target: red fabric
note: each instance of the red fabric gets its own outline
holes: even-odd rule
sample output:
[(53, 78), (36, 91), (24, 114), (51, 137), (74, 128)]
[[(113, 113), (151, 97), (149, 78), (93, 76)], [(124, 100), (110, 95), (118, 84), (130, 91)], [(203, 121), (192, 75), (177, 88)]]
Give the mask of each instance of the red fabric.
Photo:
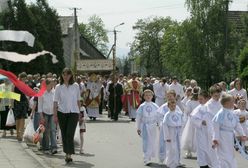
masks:
[[(127, 104), (129, 100), (130, 106), (134, 107), (132, 106), (136, 106), (133, 108), (137, 108), (140, 104), (140, 100), (138, 92), (132, 91), (133, 92), (133, 96), (132, 94), (128, 94), (122, 95), (121, 100), (122, 98), (122, 104), (124, 105), (124, 109), (127, 108)], [(136, 105), (132, 104), (135, 103), (132, 101), (136, 101), (137, 104)]]
[(38, 97), (42, 96), (46, 90), (46, 85), (44, 80), (42, 83), (42, 85), (40, 91), (37, 93), (27, 85), (23, 82), (19, 80), (18, 79), (16, 75), (11, 72), (0, 69), (0, 74), (4, 75), (4, 76), (8, 77), (8, 78), (21, 92), (30, 97), (34, 97), (32, 96)]

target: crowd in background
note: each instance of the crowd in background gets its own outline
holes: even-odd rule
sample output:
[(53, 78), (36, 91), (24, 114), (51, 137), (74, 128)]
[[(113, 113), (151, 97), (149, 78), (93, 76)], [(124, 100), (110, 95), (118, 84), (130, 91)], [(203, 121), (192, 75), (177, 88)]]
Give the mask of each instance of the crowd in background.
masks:
[[(17, 141), (22, 141), (24, 132), (25, 120), (29, 116), (33, 119), (34, 125), (34, 130), (38, 129), (40, 123), (44, 123), (46, 130), (41, 141), (42, 150), (56, 154), (57, 152), (57, 145), (58, 135), (62, 136), (63, 149), (66, 154), (66, 162), (72, 161), (71, 155), (75, 153), (73, 143), (73, 138), (77, 121), (80, 123), (80, 135), (81, 142), (80, 153), (83, 153), (83, 134), (86, 130), (85, 121), (88, 116), (90, 120), (95, 121), (106, 110), (109, 118), (116, 121), (121, 113), (128, 116), (134, 122), (138, 116), (138, 124), (140, 121), (138, 110), (141, 104), (147, 101), (143, 93), (151, 91), (151, 100), (158, 107), (166, 107), (167, 111), (156, 111), (158, 117), (157, 123), (161, 129), (167, 112), (174, 108), (172, 103), (176, 103), (176, 110), (183, 114), (182, 127), (186, 127), (192, 116), (192, 112), (201, 104), (200, 96), (209, 101), (215, 100), (219, 101), (220, 97), (227, 93), (233, 96), (235, 109), (239, 109), (242, 101), (245, 102), (245, 107), (242, 112), (235, 113), (238, 117), (247, 137), (247, 127), (245, 124), (248, 117), (246, 110), (248, 106), (246, 89), (242, 88), (242, 82), (238, 78), (228, 85), (226, 82), (222, 81), (213, 85), (209, 90), (211, 97), (209, 98), (198, 85), (194, 79), (187, 79), (181, 84), (176, 76), (169, 78), (148, 77), (142, 78), (135, 73), (125, 76), (121, 74), (117, 75), (99, 75), (96, 73), (90, 73), (86, 75), (79, 75), (73, 76), (71, 69), (65, 68), (62, 74), (58, 75), (50, 73), (41, 75), (37, 74), (31, 75), (24, 72), (19, 74), (18, 79), (26, 83), (31, 88), (38, 92), (44, 81), (46, 84), (46, 92), (40, 97), (28, 97), (21, 92), (18, 88), (14, 87), (8, 79), (4, 79), (0, 87), (0, 91), (12, 91), (21, 95), (20, 101), (5, 99), (1, 99), (0, 113), (1, 117), (1, 130), (3, 130), (2, 137), (5, 137), (9, 129), (12, 136), (14, 132), (16, 128)], [(164, 137), (166, 133), (160, 129), (159, 158), (163, 164), (166, 158), (165, 141)], [(10, 128), (5, 126), (7, 115), (10, 108), (14, 111), (16, 122), (16, 126)], [(194, 144), (190, 147), (186, 147), (189, 143), (182, 144), (186, 153), (186, 157), (191, 158), (192, 152), (196, 152), (193, 146), (197, 146), (197, 142), (193, 141)], [(218, 114), (217, 113), (223, 105), (218, 104), (214, 114)], [(184, 135), (183, 130), (180, 135), (186, 138), (190, 135)], [(176, 163), (180, 166), (180, 158)], [(144, 159), (147, 164), (149, 157)], [(241, 143), (244, 148), (246, 143)], [(180, 149), (176, 152), (180, 154)], [(61, 134), (57, 133), (61, 130)], [(194, 126), (187, 126), (191, 128)]]

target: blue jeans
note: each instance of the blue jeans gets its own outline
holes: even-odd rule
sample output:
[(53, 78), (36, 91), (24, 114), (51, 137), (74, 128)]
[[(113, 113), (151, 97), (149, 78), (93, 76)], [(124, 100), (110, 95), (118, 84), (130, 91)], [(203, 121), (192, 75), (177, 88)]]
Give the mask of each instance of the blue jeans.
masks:
[(33, 118), (33, 123), (35, 132), (38, 128), (40, 123), (40, 113), (36, 112), (35, 111)]
[(51, 149), (52, 150), (56, 150), (57, 148), (56, 135), (56, 131), (55, 124), (53, 119), (53, 115), (50, 115), (43, 113), (44, 118), (45, 122), (45, 131), (43, 135), (42, 144), (42, 148), (43, 150), (47, 150)]

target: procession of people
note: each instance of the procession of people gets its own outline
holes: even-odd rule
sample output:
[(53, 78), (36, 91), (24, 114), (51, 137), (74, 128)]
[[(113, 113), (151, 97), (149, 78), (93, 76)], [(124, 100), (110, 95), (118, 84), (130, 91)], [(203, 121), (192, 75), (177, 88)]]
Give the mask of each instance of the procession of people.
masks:
[[(136, 72), (127, 76), (112, 74), (103, 76), (94, 71), (87, 74), (74, 76), (73, 72), (69, 68), (65, 68), (60, 75), (49, 73), (45, 75), (20, 73), (17, 80), (38, 93), (34, 96), (28, 96), (25, 91), (24, 87), (12, 82), (12, 78), (3, 78), (0, 87), (0, 92), (10, 92), (20, 94), (20, 100), (14, 100), (10, 97), (2, 98), (0, 103), (1, 107), (1, 128), (3, 131), (2, 137), (6, 137), (9, 129), (12, 136), (16, 128), (16, 137), (19, 142), (25, 140), (25, 121), (30, 116), (35, 131), (39, 129), (41, 124), (44, 125), (44, 133), (43, 138), (39, 137), (37, 141), (41, 143), (40, 150), (53, 155), (57, 153), (57, 143), (62, 142), (66, 164), (73, 161), (72, 156), (75, 152), (75, 138), (76, 134), (80, 135), (80, 154), (84, 154), (84, 134), (86, 131), (86, 122), (94, 122), (98, 120), (102, 114), (106, 114), (113, 122), (118, 122), (120, 115), (125, 115), (130, 118), (130, 122), (136, 122), (137, 128), (137, 134), (142, 138), (143, 148), (144, 164), (149, 165), (154, 157), (158, 157), (160, 165), (165, 165), (170, 168), (183, 167), (180, 159), (184, 156), (188, 159), (192, 159), (193, 155), (196, 155), (199, 167), (204, 168), (236, 168), (234, 150), (236, 149), (242, 156), (247, 158), (246, 144), (248, 133), (247, 91), (242, 87), (242, 81), (238, 78), (234, 80), (234, 88), (230, 89), (226, 83), (222, 81), (213, 85), (207, 90), (201, 89), (195, 80), (185, 79), (183, 86), (175, 75), (170, 78), (146, 77), (141, 79)], [(15, 125), (9, 126), (5, 125), (10, 109), (13, 109), (15, 120)], [(101, 112), (105, 109), (106, 113)]]

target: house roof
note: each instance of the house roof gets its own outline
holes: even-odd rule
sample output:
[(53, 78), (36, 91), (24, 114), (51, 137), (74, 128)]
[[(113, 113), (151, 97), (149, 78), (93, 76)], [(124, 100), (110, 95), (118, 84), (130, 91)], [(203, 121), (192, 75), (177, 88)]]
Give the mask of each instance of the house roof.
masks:
[[(81, 34), (79, 38), (80, 42), (80, 58), (83, 59), (106, 59), (106, 58), (94, 45)], [(66, 36), (74, 36), (74, 34), (76, 33), (71, 33), (75, 31), (73, 28), (74, 26), (74, 16), (60, 16), (59, 18), (61, 26), (62, 35), (65, 37)], [(73, 38), (69, 38), (70, 40), (74, 39), (74, 37)], [(72, 43), (74, 42), (73, 40)]]
[(107, 59), (94, 45), (81, 34), (80, 37), (80, 48), (84, 51), (94, 59)]

